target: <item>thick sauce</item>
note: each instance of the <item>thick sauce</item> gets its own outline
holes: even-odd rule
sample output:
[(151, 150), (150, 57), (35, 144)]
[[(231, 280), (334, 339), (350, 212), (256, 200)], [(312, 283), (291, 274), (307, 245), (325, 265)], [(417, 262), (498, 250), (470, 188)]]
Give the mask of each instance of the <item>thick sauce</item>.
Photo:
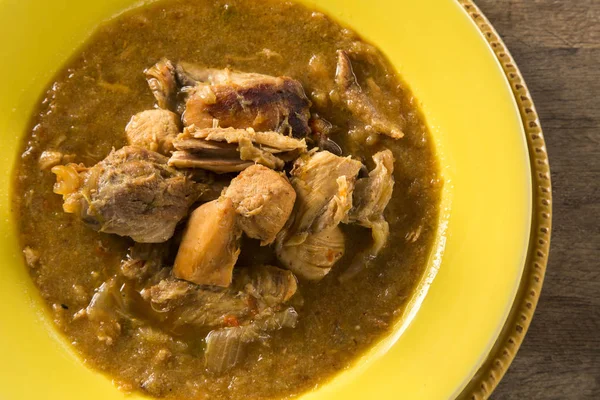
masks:
[[(322, 384), (388, 333), (424, 271), (436, 227), (441, 184), (432, 143), (412, 94), (377, 51), (368, 45), (362, 61), (353, 62), (358, 80), (379, 107), (400, 123), (406, 136), (398, 141), (377, 134), (363, 139), (348, 134), (348, 113), (327, 99), (336, 69), (336, 50), (356, 47), (360, 37), (323, 15), (287, 1), (238, 1), (178, 0), (161, 2), (132, 11), (102, 26), (56, 77), (33, 116), (16, 170), (14, 200), (21, 240), (34, 281), (52, 311), (55, 322), (88, 364), (108, 374), (123, 391), (141, 390), (155, 396), (181, 399), (278, 398), (293, 396)], [(57, 150), (90, 167), (105, 157), (111, 149), (125, 145), (124, 127), (133, 114), (153, 106), (154, 100), (141, 72), (162, 57), (214, 67), (294, 77), (302, 82), (318, 113), (338, 127), (332, 137), (348, 153), (372, 167), (370, 155), (386, 147), (392, 150), (396, 159), (394, 195), (385, 213), (391, 232), (388, 244), (373, 265), (348, 282), (340, 283), (337, 278), (357, 251), (370, 244), (370, 233), (367, 229), (345, 226), (347, 254), (321, 282), (299, 284), (304, 304), (299, 308), (299, 326), (274, 332), (268, 342), (252, 344), (244, 363), (221, 376), (212, 376), (205, 372), (201, 343), (147, 326), (123, 324), (119, 337), (111, 343), (99, 342), (94, 328), (85, 318), (73, 319), (75, 313), (85, 307), (100, 284), (117, 272), (131, 241), (114, 235), (99, 234), (86, 227), (75, 215), (63, 213), (61, 197), (53, 193), (54, 175), (39, 168), (38, 158), (44, 150)], [(245, 241), (240, 262), (277, 262), (272, 255), (250, 240)]]

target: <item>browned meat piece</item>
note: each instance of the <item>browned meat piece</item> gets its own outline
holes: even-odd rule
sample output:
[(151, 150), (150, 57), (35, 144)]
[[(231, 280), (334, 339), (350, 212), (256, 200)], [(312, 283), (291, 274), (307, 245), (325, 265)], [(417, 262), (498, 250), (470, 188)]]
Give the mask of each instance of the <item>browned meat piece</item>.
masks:
[(354, 206), (350, 212), (346, 222), (353, 222), (371, 229), (373, 241), (372, 246), (356, 256), (349, 268), (339, 277), (343, 281), (351, 278), (373, 261), (387, 242), (389, 234), (389, 226), (383, 215), (385, 209), (391, 198), (394, 185), (394, 158), (391, 150), (384, 150), (373, 155), (375, 166), (367, 178), (362, 178), (357, 181), (353, 197), (354, 201)]
[(319, 280), (328, 274), (334, 264), (344, 255), (345, 245), (344, 235), (338, 225), (315, 234), (308, 235), (304, 242), (296, 245), (288, 243), (277, 242), (276, 251), (277, 256), (282, 265), (293, 272), (301, 278), (309, 280)]
[(236, 211), (239, 215), (238, 222), (242, 229), (249, 237), (261, 240), (261, 245), (267, 245), (273, 242), (276, 236), (283, 227), (291, 214), (296, 197), (296, 193), (285, 176), (261, 165), (253, 165), (242, 172), (232, 180), (224, 195), (232, 200)]
[(76, 213), (89, 225), (97, 231), (131, 237), (134, 241), (147, 243), (164, 242), (171, 237), (178, 222), (187, 215), (189, 207), (201, 194), (199, 185), (191, 181), (182, 173), (168, 166), (166, 157), (154, 152), (136, 146), (126, 146), (109, 154), (104, 160), (90, 168), (73, 164), (52, 167), (52, 172), (57, 175), (57, 182), (54, 189), (55, 193), (63, 195), (64, 201), (63, 208), (65, 212)]
[(231, 284), (233, 268), (240, 253), (240, 242), (241, 232), (238, 227), (235, 208), (230, 198), (222, 198), (204, 204), (193, 211), (187, 224), (173, 268), (173, 276), (202, 285), (213, 285), (226, 287)]
[(167, 109), (172, 111), (176, 111), (177, 94), (178, 88), (175, 73), (175, 68), (169, 60), (163, 58), (153, 66), (144, 71), (149, 86), (157, 101), (158, 106), (163, 109)]
[(310, 133), (308, 125), (310, 102), (306, 96), (301, 84), (297, 81), (288, 77), (274, 77), (260, 74), (237, 72), (226, 70), (206, 70), (203, 74), (200, 70), (195, 70), (195, 77), (203, 79), (190, 91), (183, 118), (186, 126), (194, 125), (200, 128), (209, 128), (214, 126), (214, 120), (217, 120), (220, 127), (251, 128), (262, 131), (274, 131), (297, 137), (303, 137)]
[(241, 269), (240, 273), (235, 275), (231, 287), (227, 288), (200, 286), (181, 280), (167, 278), (141, 292), (143, 298), (151, 303), (153, 309), (162, 315), (168, 312), (168, 319), (174, 327), (186, 325), (192, 325), (196, 327), (216, 328), (221, 327), (243, 325), (263, 316), (267, 316), (278, 310), (296, 291), (297, 286), (293, 273), (266, 265)]
[(125, 129), (126, 136), (129, 144), (145, 148), (169, 156), (174, 149), (173, 142), (180, 131), (180, 119), (178, 115), (168, 110), (158, 109), (153, 110), (148, 110), (138, 113), (132, 117)]
[(362, 166), (360, 162), (347, 157), (339, 157), (327, 151), (309, 153), (295, 161), (291, 176), (291, 183), (297, 194), (297, 200), (293, 215), (293, 221), (283, 240), (286, 244), (295, 245), (302, 243), (308, 236), (338, 225), (347, 215), (352, 206), (352, 195), (356, 178)]
[(377, 132), (381, 133), (396, 139), (402, 138), (404, 135), (399, 125), (394, 123), (380, 113), (363, 91), (359, 84), (353, 71), (350, 59), (345, 51), (340, 50), (338, 53), (338, 61), (335, 80), (340, 96), (350, 111), (356, 118), (364, 123), (366, 127), (370, 127)]
[(178, 168), (199, 168), (218, 173), (222, 173), (239, 172), (254, 164), (253, 162), (244, 161), (239, 159), (212, 158), (208, 158), (184, 151), (175, 151), (168, 162), (170, 166)]

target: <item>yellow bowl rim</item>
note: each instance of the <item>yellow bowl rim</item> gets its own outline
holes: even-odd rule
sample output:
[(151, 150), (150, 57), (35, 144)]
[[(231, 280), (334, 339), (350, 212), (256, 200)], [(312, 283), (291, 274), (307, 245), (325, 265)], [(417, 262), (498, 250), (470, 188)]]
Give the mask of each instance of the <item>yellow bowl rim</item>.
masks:
[(521, 116), (529, 153), (532, 176), (532, 216), (530, 241), (527, 253), (527, 257), (519, 287), (508, 317), (489, 355), (471, 380), (456, 399), (480, 400), (489, 398), (508, 369), (523, 341), (530, 324), (540, 296), (547, 265), (549, 252), (552, 220), (552, 198), (551, 179), (548, 156), (540, 122), (532, 98), (521, 73), (506, 46), (493, 26), (472, 0), (458, 0), (487, 41), (500, 63), (513, 92)]

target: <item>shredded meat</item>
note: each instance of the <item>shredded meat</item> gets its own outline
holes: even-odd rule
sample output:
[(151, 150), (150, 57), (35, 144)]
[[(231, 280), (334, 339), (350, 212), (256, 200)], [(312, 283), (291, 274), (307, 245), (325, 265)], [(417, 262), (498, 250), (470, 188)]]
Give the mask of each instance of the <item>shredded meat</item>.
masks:
[(169, 312), (169, 319), (174, 326), (191, 325), (198, 327), (217, 328), (231, 325), (232, 321), (237, 325), (247, 324), (261, 316), (269, 315), (278, 310), (281, 305), (289, 300), (297, 290), (296, 280), (292, 273), (272, 266), (257, 266), (243, 269), (235, 275), (231, 287), (225, 288), (206, 286), (200, 286), (181, 280), (167, 278), (141, 291), (142, 297), (151, 304), (153, 309), (159, 313)]
[(373, 241), (371, 247), (358, 254), (352, 262), (350, 266), (339, 278), (343, 281), (353, 277), (375, 259), (387, 242), (389, 234), (389, 226), (383, 215), (385, 209), (391, 198), (394, 185), (394, 158), (391, 150), (383, 150), (373, 155), (375, 167), (366, 178), (362, 178), (357, 181), (353, 196), (354, 200), (354, 205), (345, 222), (353, 222), (371, 229)]
[(253, 162), (245, 161), (239, 159), (211, 158), (207, 158), (191, 153), (183, 151), (175, 151), (168, 162), (170, 166), (178, 168), (199, 168), (218, 173), (222, 173), (239, 172), (254, 164)]
[(315, 234), (308, 235), (305, 241), (299, 244), (277, 242), (276, 251), (277, 256), (282, 265), (304, 279), (311, 280), (319, 280), (329, 273), (333, 265), (343, 256), (345, 249), (345, 243), (344, 236), (338, 225)]
[(169, 60), (163, 58), (153, 66), (144, 71), (149, 86), (153, 94), (157, 101), (157, 104), (160, 108), (175, 111), (177, 107), (176, 105), (178, 88), (175, 73), (175, 68)]
[(285, 136), (275, 132), (257, 132), (250, 128), (246, 129), (224, 128), (210, 128), (200, 129), (192, 126), (184, 128), (184, 132), (178, 136), (174, 144), (176, 150), (169, 161), (169, 165), (181, 168), (204, 168), (218, 173), (233, 172), (238, 172), (255, 163), (260, 164), (272, 169), (282, 169), (286, 160), (294, 158), (300, 153), (306, 151), (306, 144), (304, 139), (300, 140)]
[(218, 142), (237, 143), (244, 139), (247, 139), (264, 149), (274, 154), (295, 151), (306, 151), (306, 143), (304, 139), (296, 139), (291, 137), (285, 136), (273, 131), (258, 131), (251, 128), (246, 129), (222, 128), (201, 128), (194, 126), (185, 128), (183, 134), (178, 137), (178, 139), (187, 139), (192, 138)]
[(357, 222), (363, 226), (369, 227), (375, 221), (380, 221), (383, 217), (383, 213), (392, 196), (394, 184), (394, 158), (391, 150), (384, 150), (373, 155), (373, 160), (375, 163), (375, 168), (369, 172), (368, 177), (357, 180), (353, 196), (354, 201), (354, 205), (348, 217), (349, 221), (353, 222)]
[(292, 173), (291, 183), (297, 194), (296, 206), (293, 215), (293, 220), (284, 240), (290, 244), (299, 244), (306, 240), (307, 236), (335, 226), (345, 219), (352, 206), (352, 195), (356, 178), (362, 166), (360, 162), (348, 157), (340, 157), (326, 151), (310, 153), (296, 161)]
[(404, 135), (399, 125), (392, 122), (378, 111), (369, 98), (363, 91), (358, 82), (354, 73), (350, 59), (345, 51), (340, 50), (338, 53), (338, 61), (335, 80), (340, 96), (350, 111), (356, 118), (364, 123), (366, 128), (370, 127), (376, 131), (396, 139), (402, 138)]

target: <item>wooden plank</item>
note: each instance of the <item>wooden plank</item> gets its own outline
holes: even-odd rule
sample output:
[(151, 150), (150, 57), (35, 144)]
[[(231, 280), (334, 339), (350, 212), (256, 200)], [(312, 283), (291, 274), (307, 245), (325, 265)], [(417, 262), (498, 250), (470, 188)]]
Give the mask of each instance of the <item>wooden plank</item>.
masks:
[(600, 0), (557, 1), (553, 0), (476, 0), (477, 4), (502, 36), (523, 74), (539, 113), (549, 153), (553, 184), (554, 208), (552, 240), (549, 265), (540, 302), (525, 341), (507, 374), (491, 399), (564, 400), (600, 399)]

